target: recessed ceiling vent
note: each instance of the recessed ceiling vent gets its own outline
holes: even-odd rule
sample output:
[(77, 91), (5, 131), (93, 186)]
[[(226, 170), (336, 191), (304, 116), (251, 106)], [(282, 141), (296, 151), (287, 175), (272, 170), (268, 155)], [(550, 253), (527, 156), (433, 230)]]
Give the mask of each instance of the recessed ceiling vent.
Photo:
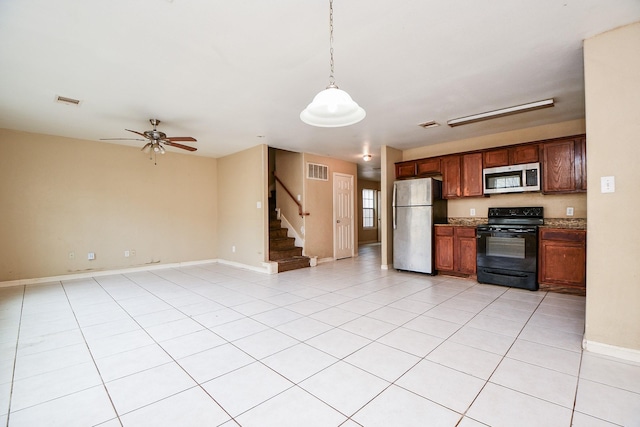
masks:
[(56, 102), (68, 105), (73, 105), (77, 106), (79, 105), (81, 101), (79, 100), (58, 95), (57, 97), (56, 95)]
[(423, 122), (425, 123), (420, 123), (419, 126), (425, 128), (425, 129), (432, 128), (440, 126), (439, 123), (436, 122), (432, 120), (433, 121)]

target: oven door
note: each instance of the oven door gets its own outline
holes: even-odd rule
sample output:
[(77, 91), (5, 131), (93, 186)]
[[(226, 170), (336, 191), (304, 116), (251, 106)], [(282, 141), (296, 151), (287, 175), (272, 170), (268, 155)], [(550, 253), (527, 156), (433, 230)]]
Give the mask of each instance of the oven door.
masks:
[(537, 228), (511, 229), (498, 229), (491, 227), (478, 227), (477, 234), (477, 263), (478, 281), (482, 283), (491, 283), (537, 290)]

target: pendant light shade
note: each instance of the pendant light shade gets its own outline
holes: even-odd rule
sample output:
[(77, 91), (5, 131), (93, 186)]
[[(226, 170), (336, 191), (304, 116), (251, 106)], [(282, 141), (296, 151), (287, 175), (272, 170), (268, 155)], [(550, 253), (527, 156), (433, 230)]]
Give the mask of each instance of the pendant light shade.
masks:
[(301, 112), (300, 117), (302, 121), (310, 125), (321, 127), (336, 127), (347, 126), (360, 122), (366, 115), (365, 110), (352, 100), (348, 93), (340, 89), (333, 84), (317, 94), (307, 108)]
[(347, 92), (339, 89), (335, 83), (334, 76), (333, 39), (333, 0), (329, 0), (330, 22), (330, 67), (329, 84), (326, 89), (318, 93), (310, 104), (301, 112), (300, 117), (302, 121), (312, 126), (325, 127), (337, 127), (348, 126), (359, 122), (366, 116), (366, 112), (351, 98)]

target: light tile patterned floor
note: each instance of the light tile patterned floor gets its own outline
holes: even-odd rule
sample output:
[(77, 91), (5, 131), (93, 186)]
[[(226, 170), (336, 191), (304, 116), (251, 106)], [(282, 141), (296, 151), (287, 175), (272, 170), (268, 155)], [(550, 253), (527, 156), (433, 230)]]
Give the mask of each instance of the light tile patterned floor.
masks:
[(640, 365), (581, 352), (585, 298), (480, 284), (472, 280), (380, 270), (379, 245), (364, 246), (359, 257), (271, 276), (216, 264), (0, 289), (0, 425), (19, 426), (190, 426), (386, 426), (640, 426)]

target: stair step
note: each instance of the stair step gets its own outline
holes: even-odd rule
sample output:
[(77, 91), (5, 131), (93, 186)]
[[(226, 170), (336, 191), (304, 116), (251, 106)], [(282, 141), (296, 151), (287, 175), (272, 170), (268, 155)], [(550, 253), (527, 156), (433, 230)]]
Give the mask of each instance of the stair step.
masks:
[(309, 257), (303, 256), (296, 256), (294, 257), (278, 260), (278, 273), (297, 269), (309, 267), (310, 265), (310, 261)]
[(277, 229), (281, 228), (281, 220), (274, 219), (269, 221), (269, 228), (272, 229)]
[(272, 239), (276, 239), (283, 238), (287, 237), (288, 231), (286, 228), (280, 228), (278, 229), (270, 229), (269, 232), (269, 236), (270, 240)]
[(269, 255), (269, 259), (272, 261), (278, 261), (283, 259), (302, 256), (302, 248), (298, 247), (293, 247), (293, 248), (282, 250), (271, 250), (270, 248)]
[(278, 238), (270, 238), (269, 242), (269, 246), (270, 250), (282, 250), (291, 249), (295, 248), (295, 238), (291, 237), (282, 237)]

